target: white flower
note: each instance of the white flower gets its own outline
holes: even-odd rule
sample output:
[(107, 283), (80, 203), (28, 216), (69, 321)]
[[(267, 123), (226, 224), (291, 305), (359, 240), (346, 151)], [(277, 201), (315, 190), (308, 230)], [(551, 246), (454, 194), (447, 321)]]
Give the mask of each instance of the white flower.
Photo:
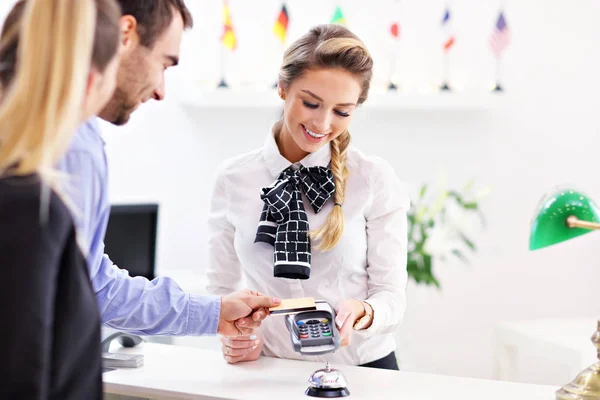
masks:
[(452, 230), (446, 225), (440, 226), (438, 223), (430, 232), (423, 246), (425, 252), (436, 258), (449, 255), (453, 249)]
[(471, 210), (466, 210), (455, 204), (450, 204), (447, 209), (446, 216), (446, 224), (457, 234), (462, 233), (468, 237), (475, 235), (481, 230), (481, 223), (480, 216), (475, 213)]

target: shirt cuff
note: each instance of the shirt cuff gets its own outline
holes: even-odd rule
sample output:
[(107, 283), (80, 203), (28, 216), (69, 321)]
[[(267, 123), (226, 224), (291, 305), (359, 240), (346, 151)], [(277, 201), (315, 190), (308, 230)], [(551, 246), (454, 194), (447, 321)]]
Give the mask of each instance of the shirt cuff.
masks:
[(385, 317), (386, 316), (381, 313), (385, 313), (384, 308), (382, 303), (379, 299), (374, 298), (364, 300), (369, 303), (373, 310), (373, 319), (371, 324), (368, 329), (355, 330), (354, 332), (363, 338), (368, 338), (379, 333), (382, 329), (382, 325), (384, 325)]
[(190, 294), (189, 303), (189, 313), (188, 324), (186, 334), (192, 336), (197, 336), (216, 335), (219, 321), (221, 304), (221, 296), (204, 295)]

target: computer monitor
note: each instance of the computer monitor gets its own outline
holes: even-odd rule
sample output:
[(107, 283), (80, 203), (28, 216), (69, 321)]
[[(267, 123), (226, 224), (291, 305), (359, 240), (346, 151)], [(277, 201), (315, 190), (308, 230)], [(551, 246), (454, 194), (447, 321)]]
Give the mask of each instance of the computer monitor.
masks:
[(142, 276), (152, 280), (155, 276), (155, 262), (157, 235), (158, 204), (128, 204), (126, 205), (112, 205), (105, 240), (105, 252), (117, 266), (128, 271), (131, 276)]

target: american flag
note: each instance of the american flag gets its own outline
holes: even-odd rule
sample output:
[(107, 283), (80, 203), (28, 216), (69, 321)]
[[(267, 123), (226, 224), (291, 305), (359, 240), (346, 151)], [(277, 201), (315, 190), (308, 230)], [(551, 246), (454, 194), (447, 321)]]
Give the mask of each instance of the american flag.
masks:
[(452, 29), (451, 22), (451, 18), (450, 9), (446, 8), (441, 24), (444, 37), (443, 38), (443, 42), (442, 44), (445, 52), (448, 52), (455, 42), (455, 37)]
[(499, 57), (502, 51), (507, 47), (510, 42), (510, 35), (509, 30), (506, 23), (503, 12), (500, 12), (496, 23), (493, 31), (489, 39), (489, 45), (492, 51), (496, 57)]

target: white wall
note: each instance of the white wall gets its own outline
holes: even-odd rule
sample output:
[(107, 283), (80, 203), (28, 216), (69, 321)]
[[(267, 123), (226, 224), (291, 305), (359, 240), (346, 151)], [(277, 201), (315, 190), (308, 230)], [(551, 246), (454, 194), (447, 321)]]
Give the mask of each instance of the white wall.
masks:
[[(436, 266), (442, 285), (442, 291), (409, 284), (407, 320), (398, 336), (404, 369), (485, 378), (493, 376), (493, 326), (498, 320), (597, 315), (598, 236), (593, 234), (537, 253), (527, 251), (529, 222), (543, 193), (558, 184), (571, 182), (599, 200), (597, 151), (600, 147), (598, 127), (600, 52), (600, 4), (596, 1), (521, 0), (507, 3), (506, 15), (514, 40), (504, 59), (504, 82), (508, 92), (487, 111), (396, 111), (362, 110), (353, 123), (354, 143), (366, 152), (381, 155), (390, 161), (401, 178), (415, 186), (435, 179), (440, 170), (447, 170), (451, 184), (459, 188), (470, 178), (495, 190), (483, 205), (488, 219), (488, 230), (476, 240), (481, 248), (469, 266), (451, 263)], [(183, 90), (194, 90), (218, 78), (218, 46), (214, 43), (220, 32), (220, 2), (190, 1), (198, 27), (184, 39), (182, 65), (168, 75), (167, 101), (143, 106), (125, 128), (105, 127), (110, 166), (110, 190), (113, 201), (158, 201), (161, 205), (158, 263), (159, 273), (181, 277), (185, 288), (202, 281), (206, 256), (206, 229), (207, 205), (215, 166), (224, 158), (261, 146), (276, 114), (274, 110), (193, 109), (178, 103)], [(454, 83), (476, 90), (487, 87), (494, 74), (493, 61), (485, 46), (500, 1), (453, 1), (458, 42), (452, 56)], [(266, 67), (278, 54), (270, 30), (279, 5), (277, 1), (250, 2), (230, 0), (241, 48), (229, 71), (232, 81), (249, 88), (254, 80), (269, 82), (277, 71)], [(404, 1), (401, 6), (401, 21), (404, 26), (402, 83), (414, 90), (428, 86), (439, 78), (438, 23), (445, 3), (441, 0)], [(343, 1), (349, 23), (371, 48), (378, 66), (376, 84), (381, 88), (389, 61), (384, 44), (389, 19), (385, 17), (392, 1), (365, 2), (352, 0)], [(333, 10), (333, 1), (289, 0), (293, 39), (315, 22), (327, 22)]]

